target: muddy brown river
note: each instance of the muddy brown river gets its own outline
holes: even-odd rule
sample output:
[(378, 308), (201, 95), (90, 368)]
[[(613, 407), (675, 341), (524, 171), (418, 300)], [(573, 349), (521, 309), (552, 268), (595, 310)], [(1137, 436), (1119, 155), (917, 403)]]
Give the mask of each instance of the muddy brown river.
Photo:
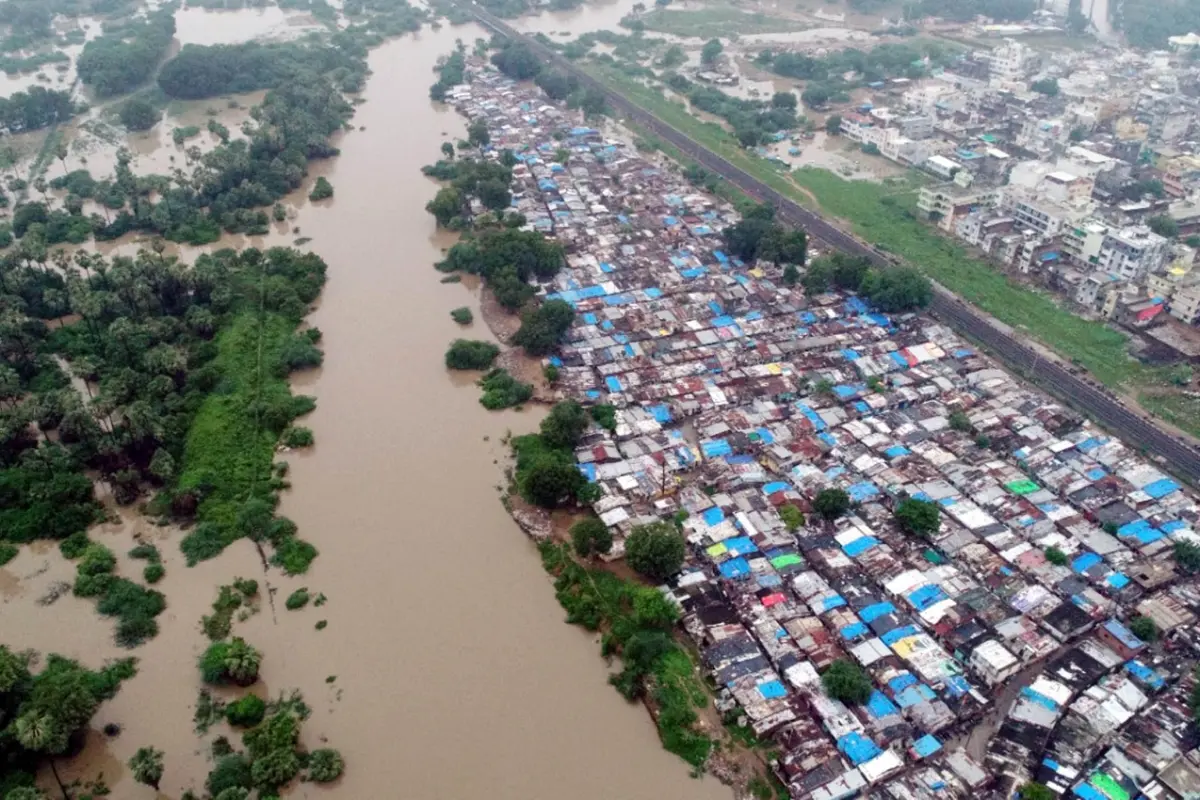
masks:
[[(208, 768), (207, 741), (229, 730), (215, 725), (206, 740), (193, 733), (191, 717), (200, 683), (195, 661), (206, 643), (197, 625), (221, 585), (240, 575), (269, 583), (274, 599), (233, 629), (265, 652), (260, 695), (299, 688), (314, 711), (302, 730), (306, 745), (339, 747), (347, 762), (346, 775), (331, 788), (299, 783), (288, 792), (292, 797), (396, 798), (430, 800), (728, 799), (730, 792), (713, 779), (693, 780), (683, 762), (663, 751), (645, 709), (625, 703), (608, 684), (596, 638), (566, 624), (532, 544), (507, 516), (499, 500), (505, 433), (535, 428), (540, 411), (487, 413), (469, 379), (446, 373), (441, 352), (461, 332), (447, 312), (460, 305), (478, 306), (478, 298), (461, 284), (440, 284), (431, 264), (451, 242), (438, 234), (424, 206), (438, 188), (418, 173), (421, 165), (435, 160), (441, 140), (465, 135), (463, 119), (427, 100), (434, 62), (461, 38), (470, 44), (480, 30), (447, 27), (389, 43), (371, 54), (372, 75), (352, 131), (341, 140), (342, 155), (312, 171), (330, 177), (336, 198), (312, 205), (301, 191), (292, 201), (301, 233), (330, 265), (330, 280), (310, 321), (324, 332), (325, 367), (297, 381), (297, 390), (319, 398), (308, 422), (318, 442), (311, 452), (287, 454), (293, 487), (281, 509), (322, 552), (307, 576), (265, 575), (251, 546), (241, 541), (216, 560), (188, 569), (181, 562), (176, 531), (152, 527), (134, 516), (93, 533), (120, 555), (120, 572), (134, 576), (138, 567), (124, 556), (137, 532), (159, 544), (166, 558), (168, 607), (159, 636), (132, 653), (141, 658), (140, 674), (97, 714), (84, 753), (59, 765), (65, 779), (104, 777), (117, 798), (153, 797), (152, 790), (135, 784), (123, 764), (138, 747), (152, 744), (167, 751), (162, 796), (177, 797), (188, 787), (201, 792)], [(97, 615), (91, 602), (66, 595), (47, 607), (36, 604), (53, 583), (73, 577), (55, 548), (39, 544), (0, 570), (0, 615), (5, 643), (67, 654), (93, 664), (124, 654), (111, 643), (112, 624)], [(300, 585), (329, 596), (325, 606), (286, 612), (282, 599)], [(108, 721), (122, 725), (120, 736), (108, 740), (98, 731)], [(282, 233), (256, 244), (289, 243), (293, 235)], [(488, 337), (478, 321), (468, 335)]]

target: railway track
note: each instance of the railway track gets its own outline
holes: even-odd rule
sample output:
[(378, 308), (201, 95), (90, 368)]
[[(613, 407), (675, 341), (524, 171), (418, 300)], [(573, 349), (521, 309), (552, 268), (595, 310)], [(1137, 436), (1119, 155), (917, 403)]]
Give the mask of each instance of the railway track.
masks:
[[(1200, 485), (1200, 452), (1184, 439), (1163, 428), (1127, 407), (1107, 390), (1078, 375), (1056, 357), (1048, 355), (1025, 343), (1021, 338), (937, 284), (928, 312), (985, 347), (1020, 373), (1037, 382), (1124, 440), (1127, 444), (1140, 448), (1164, 467), (1193, 484)], [(524, 35), (471, 1), (459, 4), (487, 28), (505, 38), (523, 41), (541, 58), (577, 78), (585, 86), (603, 92), (611, 106), (696, 161), (700, 165), (726, 179), (755, 200), (774, 204), (780, 219), (805, 229), (809, 235), (832, 247), (868, 258), (879, 267), (893, 266), (893, 259), (790, 199), (608, 87), (536, 39)]]

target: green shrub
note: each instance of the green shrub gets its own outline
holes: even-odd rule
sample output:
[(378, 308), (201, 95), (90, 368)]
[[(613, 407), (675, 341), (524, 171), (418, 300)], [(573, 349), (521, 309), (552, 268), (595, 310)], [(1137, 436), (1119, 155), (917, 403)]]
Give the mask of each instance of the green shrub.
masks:
[(473, 314), (469, 307), (459, 307), (450, 312), (453, 321), (461, 325), (467, 325), (472, 323), (473, 319)]
[(222, 552), (227, 544), (219, 526), (210, 522), (203, 522), (184, 537), (180, 544), (181, 550), (185, 555), (188, 566), (193, 566), (197, 563), (214, 558)]
[(116, 576), (106, 573), (98, 575), (77, 575), (73, 588), (73, 593), (77, 596), (83, 598), (97, 597), (104, 594), (116, 580)]
[(344, 762), (340, 754), (336, 749), (322, 748), (309, 753), (308, 774), (311, 781), (323, 783), (335, 780), (344, 772)]
[(313, 188), (309, 195), (309, 200), (316, 201), (326, 199), (333, 196), (334, 192), (332, 185), (325, 177), (322, 176), (317, 178)]
[(157, 584), (165, 575), (165, 568), (160, 563), (154, 563), (146, 566), (143, 571), (143, 578), (149, 584)]
[(297, 448), (310, 447), (314, 442), (314, 437), (312, 432), (309, 428), (300, 426), (291, 426), (285, 429), (281, 437), (281, 443), (286, 447), (294, 449)]
[(226, 718), (231, 725), (238, 727), (249, 728), (258, 724), (263, 720), (266, 710), (266, 703), (260, 698), (254, 695), (247, 695), (225, 707)]
[(249, 598), (257, 595), (259, 588), (258, 581), (251, 579), (234, 578), (233, 587), (245, 597)]
[(445, 355), (445, 363), (448, 368), (460, 370), (480, 370), (487, 369), (500, 354), (500, 348), (492, 343), (483, 341), (473, 340), (456, 339), (451, 344)]
[(283, 568), (288, 575), (304, 574), (318, 554), (317, 549), (311, 544), (294, 536), (287, 538), (277, 545), (275, 553), (270, 562)]
[(157, 563), (161, 561), (161, 555), (158, 549), (155, 545), (148, 543), (141, 543), (130, 550), (127, 555), (131, 558), (147, 560), (153, 563)]
[(19, 549), (14, 545), (0, 541), (0, 566), (3, 566), (15, 558), (19, 554)]
[(494, 369), (486, 374), (479, 382), (479, 386), (484, 390), (480, 399), (481, 405), (490, 410), (497, 410), (517, 406), (529, 400), (533, 395), (533, 385), (526, 383), (520, 382), (503, 369)]
[(85, 531), (79, 531), (63, 539), (59, 544), (59, 548), (63, 557), (69, 560), (75, 560), (83, 555), (90, 543)]
[(93, 543), (88, 545), (84, 551), (77, 569), (78, 575), (96, 575), (113, 572), (116, 564), (115, 556), (110, 549), (99, 543)]
[(291, 593), (287, 598), (285, 602), (285, 607), (289, 610), (297, 610), (303, 608), (309, 603), (310, 597), (308, 590), (305, 588), (300, 588)]
[(207, 777), (206, 786), (210, 794), (215, 796), (228, 789), (249, 789), (252, 785), (250, 760), (239, 754), (232, 754), (221, 758)]

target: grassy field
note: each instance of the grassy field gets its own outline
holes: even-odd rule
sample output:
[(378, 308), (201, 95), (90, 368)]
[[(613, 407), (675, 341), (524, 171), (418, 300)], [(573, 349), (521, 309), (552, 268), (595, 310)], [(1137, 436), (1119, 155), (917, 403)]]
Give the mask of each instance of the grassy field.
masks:
[[(592, 63), (583, 68), (621, 94), (732, 163), (797, 202), (848, 222), (858, 236), (920, 268), (924, 273), (998, 319), (1036, 339), (1066, 359), (1087, 369), (1095, 378), (1114, 389), (1134, 392), (1147, 411), (1192, 434), (1200, 437), (1200, 400), (1185, 397), (1167, 382), (1161, 370), (1144, 365), (1129, 355), (1127, 336), (1099, 322), (1086, 320), (1061, 307), (1053, 296), (1016, 283), (994, 267), (951, 240), (936, 233), (914, 215), (919, 176), (889, 179), (885, 184), (846, 180), (827, 170), (807, 167), (788, 173), (748, 153), (722, 127), (696, 119), (680, 103), (667, 100), (661, 92), (611, 68)], [(670, 156), (680, 158), (673, 148), (662, 148)]]
[(641, 18), (647, 30), (685, 37), (694, 37), (706, 39), (717, 37), (727, 38), (733, 34), (746, 35), (804, 30), (810, 26), (798, 21), (759, 13), (750, 13), (731, 6), (717, 5), (694, 11), (666, 9), (657, 10), (644, 14)]

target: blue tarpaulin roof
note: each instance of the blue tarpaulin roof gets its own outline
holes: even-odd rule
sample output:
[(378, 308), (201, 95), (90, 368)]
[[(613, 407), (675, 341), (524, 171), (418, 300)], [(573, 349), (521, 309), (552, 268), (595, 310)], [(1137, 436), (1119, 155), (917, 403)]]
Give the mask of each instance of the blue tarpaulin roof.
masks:
[(723, 543), (731, 554), (736, 556), (759, 552), (758, 547), (749, 537), (742, 536), (726, 539)]
[(902, 639), (916, 635), (921, 632), (915, 625), (907, 625), (889, 631), (881, 635), (881, 639), (886, 645), (891, 646)]
[(622, 385), (619, 380), (619, 379), (614, 376), (607, 376), (605, 380), (606, 385), (611, 392), (618, 392), (622, 391)]
[(1127, 648), (1134, 650), (1139, 649), (1145, 646), (1144, 642), (1118, 620), (1110, 619), (1103, 626), (1106, 631)]
[(1180, 489), (1180, 485), (1172, 479), (1164, 478), (1153, 482), (1144, 487), (1142, 491), (1154, 499), (1158, 499), (1167, 495)]
[(885, 615), (896, 611), (895, 605), (887, 601), (879, 603), (873, 604), (864, 608), (859, 611), (859, 616), (868, 623), (872, 622), (878, 618)]
[(1081, 783), (1072, 789), (1074, 794), (1083, 800), (1109, 800), (1107, 796), (1095, 789), (1087, 783)]
[(728, 455), (733, 452), (731, 445), (725, 439), (717, 439), (701, 442), (701, 449), (705, 457), (712, 458)]
[(854, 502), (862, 502), (874, 496), (879, 494), (879, 489), (873, 484), (869, 482), (861, 482), (848, 487), (847, 492)]
[(1128, 585), (1130, 580), (1127, 576), (1119, 572), (1114, 572), (1106, 577), (1106, 583), (1110, 586), (1116, 589), (1121, 589)]
[(867, 762), (879, 755), (881, 751), (873, 742), (855, 731), (838, 738), (837, 744), (838, 750), (848, 757), (854, 765)]
[(930, 734), (926, 735), (915, 741), (913, 745), (913, 749), (920, 757), (924, 758), (928, 757), (941, 750), (942, 746), (939, 740)]
[(843, 549), (846, 554), (851, 557), (855, 557), (876, 546), (879, 542), (875, 538), (868, 536), (864, 536), (843, 545)]
[(777, 680), (771, 680), (758, 685), (758, 692), (766, 699), (772, 699), (785, 697), (787, 693), (785, 688), (781, 682)]
[(739, 557), (724, 562), (718, 567), (723, 577), (730, 579), (740, 578), (749, 575), (751, 571), (748, 562), (745, 558)]
[(847, 641), (852, 640), (865, 635), (869, 633), (869, 629), (863, 622), (856, 622), (843, 626), (840, 630), (840, 635)]
[(924, 611), (947, 597), (938, 585), (932, 584), (928, 584), (913, 591), (907, 595), (907, 598), (918, 611)]
[(1072, 570), (1078, 573), (1082, 573), (1094, 566), (1102, 562), (1101, 557), (1095, 553), (1085, 552), (1072, 560), (1071, 565)]
[(895, 695), (895, 701), (902, 708), (908, 708), (918, 704), (936, 699), (936, 695), (931, 688), (924, 684), (918, 683), (903, 690)]
[(1155, 671), (1136, 659), (1134, 659), (1125, 664), (1124, 669), (1138, 680), (1156, 689), (1162, 688), (1165, 684), (1164, 678)]
[(717, 525), (725, 519), (724, 511), (719, 506), (715, 506), (702, 511), (702, 517), (707, 524), (711, 526)]
[(1027, 687), (1021, 690), (1021, 696), (1051, 711), (1057, 711), (1059, 708), (1059, 704), (1051, 698), (1029, 687)]
[(889, 458), (897, 458), (905, 455), (909, 455), (911, 451), (902, 445), (895, 445), (890, 447), (885, 451), (885, 455)]
[(872, 693), (866, 705), (867, 709), (874, 717), (879, 718), (899, 713), (899, 708), (881, 692), (875, 689)]
[(823, 602), (822, 612), (830, 611), (837, 608), (846, 606), (847, 602), (842, 596), (834, 594), (833, 596), (825, 598)]
[(782, 491), (787, 491), (793, 487), (790, 483), (779, 481), (766, 484), (763, 488), (763, 493), (767, 495)]
[(905, 673), (889, 680), (888, 685), (893, 692), (899, 692), (917, 683), (917, 678), (910, 673)]

